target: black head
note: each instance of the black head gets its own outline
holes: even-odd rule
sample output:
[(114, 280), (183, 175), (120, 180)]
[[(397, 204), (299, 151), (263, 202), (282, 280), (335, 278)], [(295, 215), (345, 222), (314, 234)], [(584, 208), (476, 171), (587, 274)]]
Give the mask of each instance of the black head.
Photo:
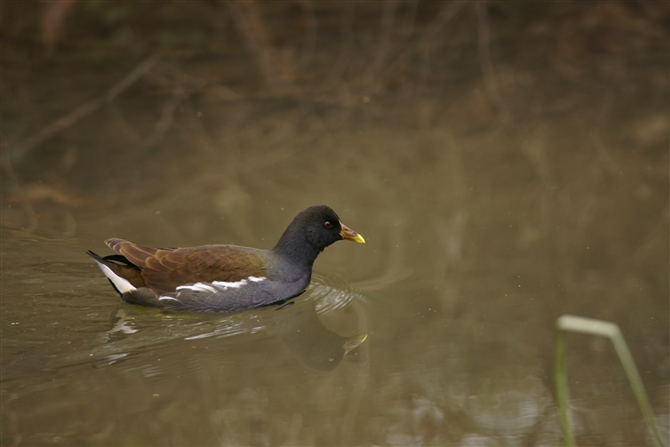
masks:
[(278, 252), (295, 254), (303, 257), (307, 261), (311, 263), (321, 251), (336, 241), (345, 239), (364, 244), (364, 238), (341, 223), (338, 216), (330, 207), (323, 205), (310, 207), (300, 212), (294, 219), (283, 234), (274, 250)]
[(324, 205), (310, 207), (298, 214), (291, 224), (291, 226), (295, 225), (299, 227), (309, 242), (316, 247), (323, 249), (335, 242), (344, 238), (341, 234), (341, 224), (338, 216), (332, 209)]

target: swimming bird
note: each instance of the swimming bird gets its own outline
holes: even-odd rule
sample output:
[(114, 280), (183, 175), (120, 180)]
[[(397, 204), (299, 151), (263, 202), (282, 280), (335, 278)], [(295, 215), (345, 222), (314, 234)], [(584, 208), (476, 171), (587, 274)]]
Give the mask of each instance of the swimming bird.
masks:
[(300, 295), (310, 284), (313, 263), (324, 249), (338, 240), (348, 240), (359, 243), (366, 243), (363, 237), (343, 224), (336, 213), (329, 206), (319, 205), (310, 207), (300, 212), (288, 226), (275, 246), (269, 250), (230, 245), (210, 245), (182, 248), (150, 248), (118, 238), (107, 239), (104, 243), (118, 254), (101, 257), (90, 250), (86, 253), (95, 260), (102, 271), (124, 302), (173, 310), (207, 312), (229, 312), (281, 303)]

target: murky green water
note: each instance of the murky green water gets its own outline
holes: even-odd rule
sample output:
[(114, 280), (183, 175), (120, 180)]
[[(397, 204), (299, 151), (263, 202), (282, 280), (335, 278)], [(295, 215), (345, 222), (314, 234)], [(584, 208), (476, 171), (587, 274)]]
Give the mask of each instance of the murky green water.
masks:
[[(670, 410), (668, 246), (668, 23), (628, 5), (555, 6), (551, 11), (493, 4), (489, 12), (495, 90), (482, 77), (476, 8), (470, 4), (447, 20), (441, 5), (409, 2), (387, 9), (370, 2), (347, 8), (337, 3), (316, 6), (317, 40), (310, 58), (283, 56), (296, 75), (288, 84), (266, 85), (229, 20), (229, 27), (217, 26), (209, 2), (190, 7), (190, 22), (203, 24), (200, 45), (170, 48), (155, 67), (113, 101), (31, 149), (9, 144), (2, 180), (2, 445), (558, 445), (561, 441), (553, 388), (554, 322), (564, 312), (620, 324), (632, 351), (667, 442)], [(346, 224), (366, 237), (366, 245), (338, 242), (318, 257), (312, 287), (291, 305), (222, 315), (165, 313), (122, 303), (85, 251), (110, 254), (102, 240), (116, 236), (149, 246), (188, 246), (217, 242), (271, 248), (298, 210), (320, 203), (331, 205)], [(71, 38), (52, 60), (29, 53), (14, 40), (27, 29), (14, 21), (3, 42), (3, 141), (24, 141), (52, 121), (106, 91), (148, 56), (139, 50)], [(653, 445), (623, 371), (607, 339), (571, 334), (568, 339), (571, 404), (579, 445)], [(304, 29), (285, 18), (301, 14), (278, 2), (264, 18), (283, 30)], [(90, 16), (108, 11), (92, 4), (71, 13), (94, 32)], [(368, 339), (345, 355), (345, 341), (362, 333)], [(184, 10), (161, 8), (163, 20), (183, 14)], [(17, 6), (6, 16), (16, 20), (28, 13)], [(384, 26), (390, 26), (392, 39), (384, 47)], [(176, 71), (210, 82), (198, 84)], [(150, 27), (146, 35), (168, 36)], [(283, 43), (292, 49), (291, 32)]]

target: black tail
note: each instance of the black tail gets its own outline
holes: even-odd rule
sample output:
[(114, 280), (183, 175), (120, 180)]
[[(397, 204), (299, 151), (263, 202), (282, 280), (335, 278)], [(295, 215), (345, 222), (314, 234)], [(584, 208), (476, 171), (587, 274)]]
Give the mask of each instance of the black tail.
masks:
[[(128, 281), (136, 288), (146, 287), (146, 284), (141, 275), (141, 269), (129, 262), (124, 256), (116, 254), (103, 257), (89, 250), (85, 253), (93, 258), (97, 263), (108, 268), (110, 270), (116, 275)], [(116, 291), (121, 295), (122, 294), (110, 278), (110, 282)]]

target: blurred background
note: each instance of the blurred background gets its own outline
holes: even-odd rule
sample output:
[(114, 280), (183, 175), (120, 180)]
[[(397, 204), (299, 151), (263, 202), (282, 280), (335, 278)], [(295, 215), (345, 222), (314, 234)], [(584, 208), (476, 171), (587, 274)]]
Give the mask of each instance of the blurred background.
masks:
[[(560, 442), (552, 384), (554, 320), (565, 312), (619, 324), (630, 345), (667, 443), (670, 411), (668, 201), (670, 6), (656, 1), (598, 2), (250, 1), (122, 2), (60, 0), (46, 3), (3, 2), (1, 6), (2, 282), (2, 445), (332, 445), (554, 445)], [(345, 223), (366, 237), (366, 245), (337, 243), (316, 261), (317, 282), (296, 307), (316, 307), (321, 323), (343, 338), (366, 332), (369, 338), (330, 373), (310, 368), (281, 337), (285, 321), (272, 309), (215, 317), (165, 315), (122, 304), (84, 251), (110, 254), (102, 240), (116, 236), (149, 246), (185, 246), (224, 242), (270, 249), (298, 211), (321, 202), (332, 206)], [(572, 334), (568, 339), (572, 402), (578, 443), (593, 445), (654, 445), (609, 341)]]

